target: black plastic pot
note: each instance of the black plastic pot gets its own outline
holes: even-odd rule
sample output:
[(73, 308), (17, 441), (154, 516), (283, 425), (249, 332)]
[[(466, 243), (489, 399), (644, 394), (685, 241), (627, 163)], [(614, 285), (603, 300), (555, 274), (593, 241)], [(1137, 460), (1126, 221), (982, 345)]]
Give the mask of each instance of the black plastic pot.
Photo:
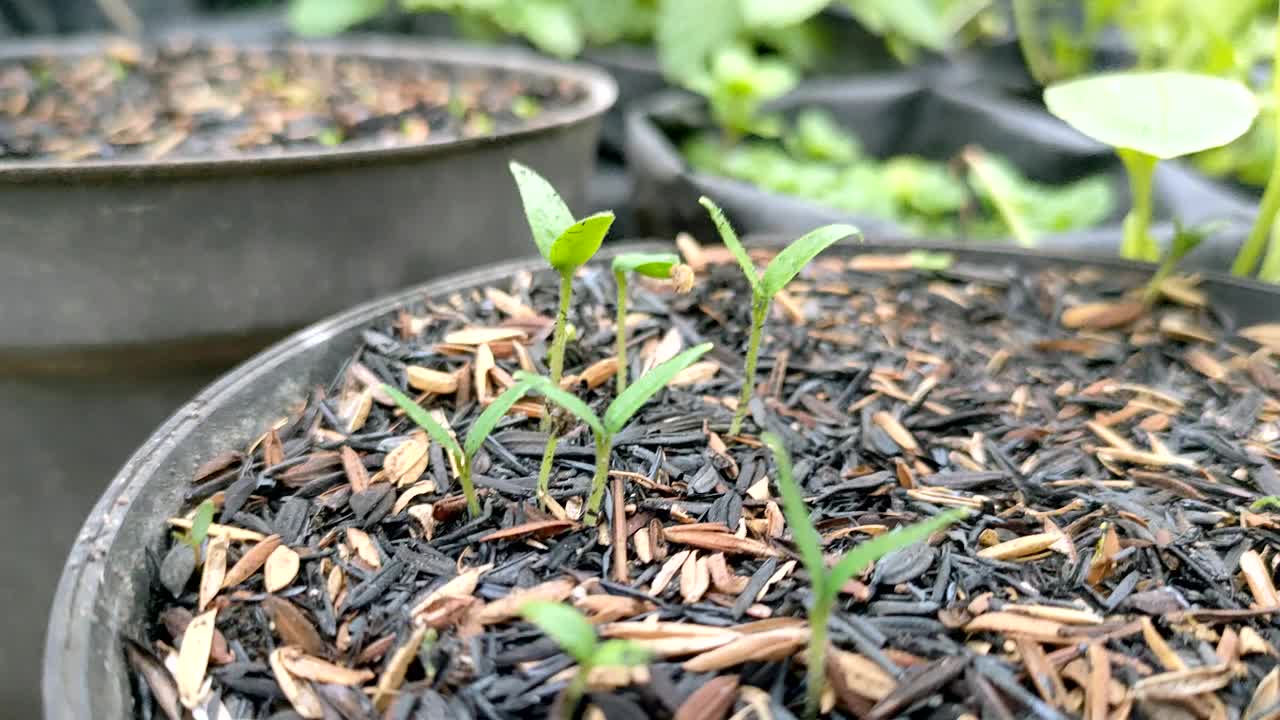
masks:
[[(535, 167), (560, 188), (576, 211), (584, 208), (601, 118), (616, 97), (613, 81), (595, 69), (500, 52), (355, 39), (317, 45), (318, 51), (424, 62), (467, 63), (564, 78), (585, 88), (587, 97), (575, 106), (547, 111), (527, 128), (503, 136), (382, 150), (337, 150), (258, 157), (142, 162), (0, 164), (0, 404), (0, 571), (7, 578), (0, 599), (6, 610), (0, 622), (0, 704), (23, 718), (38, 714), (36, 657), (60, 563), (89, 507), (122, 462), (156, 424), (220, 373), (283, 334), (346, 307), (442, 273), (525, 254), (529, 246), (527, 226), (518, 213), (493, 211), (518, 203), (506, 163), (513, 158)], [(5, 43), (0, 55), (88, 52), (97, 40)]]
[[(122, 720), (132, 717), (130, 690), (121, 637), (142, 635), (151, 590), (145, 554), (160, 551), (166, 532), (165, 519), (178, 512), (195, 468), (224, 450), (244, 448), (283, 409), (302, 401), (313, 385), (328, 383), (360, 344), (362, 328), (402, 307), (501, 281), (520, 270), (540, 271), (542, 260), (523, 260), (446, 278), (363, 305), (305, 329), (259, 354), (209, 387), (162, 425), (121, 470), (90, 515), (69, 555), (52, 609), (44, 666), (45, 720)], [(1150, 267), (1106, 257), (1029, 252), (1013, 248), (920, 244), (922, 248), (954, 252), (959, 262), (980, 265), (986, 273), (1015, 275), (1046, 267), (1092, 263), (1105, 270), (1133, 273), (1137, 282)], [(1280, 304), (1280, 287), (1208, 273), (1202, 285), (1215, 307), (1233, 316), (1238, 326), (1275, 320)], [(843, 253), (901, 250), (902, 244), (843, 246)], [(655, 246), (615, 245), (605, 255)]]
[[(776, 109), (788, 116), (808, 107), (822, 107), (857, 134), (867, 152), (881, 158), (908, 153), (946, 162), (971, 144), (1004, 156), (1033, 180), (1057, 184), (1100, 172), (1109, 176), (1116, 194), (1116, 209), (1106, 226), (1094, 232), (1047, 235), (1040, 239), (1040, 248), (1116, 252), (1117, 227), (1130, 200), (1122, 164), (1107, 147), (1092, 141), (1036, 107), (947, 85), (946, 74), (918, 71), (808, 84), (776, 103)], [(629, 166), (633, 176), (636, 225), (643, 234), (664, 235), (687, 228), (714, 237), (705, 212), (696, 202), (700, 195), (711, 196), (744, 232), (804, 231), (826, 222), (854, 222), (870, 237), (914, 238), (911, 232), (885, 219), (855, 214), (798, 197), (782, 195), (739, 180), (692, 171), (677, 149), (681, 139), (697, 129), (712, 127), (703, 101), (683, 93), (665, 93), (650, 99), (628, 114), (627, 137)], [(1167, 221), (1177, 217), (1192, 224), (1212, 219), (1246, 219), (1253, 209), (1245, 200), (1176, 162), (1165, 162), (1156, 170), (1156, 221)], [(1207, 245), (1192, 262), (1204, 267), (1219, 267), (1232, 249)]]

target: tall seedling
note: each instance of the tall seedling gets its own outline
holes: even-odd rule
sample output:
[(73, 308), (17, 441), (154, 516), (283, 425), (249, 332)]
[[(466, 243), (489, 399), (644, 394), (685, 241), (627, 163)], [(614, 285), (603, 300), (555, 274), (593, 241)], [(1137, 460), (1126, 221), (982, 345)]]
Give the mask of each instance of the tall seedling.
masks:
[(460, 446), (450, 433), (425, 410), (397, 389), (383, 384), (383, 389), (410, 418), (457, 459), (460, 464), (460, 478), (469, 513), (474, 517), (480, 510), (473, 482), (472, 467), (474, 456), (498, 422), (530, 389), (530, 384), (518, 382), (492, 401), (472, 424), (467, 433), (464, 444)]
[[(596, 453), (596, 466), (585, 514), (584, 522), (591, 527), (598, 522), (599, 510), (608, 477), (613, 440), (642, 406), (681, 372), (713, 347), (711, 343), (705, 343), (684, 351), (667, 361), (658, 365), (639, 378), (611, 402), (602, 419), (581, 400), (547, 378), (520, 371), (515, 376), (519, 383), (528, 385), (530, 392), (542, 395), (548, 400), (574, 415), (592, 430)], [(539, 494), (545, 498), (548, 489), (544, 486), (539, 488)]]
[(617, 392), (621, 393), (626, 389), (628, 378), (626, 317), (627, 313), (627, 275), (632, 272), (648, 277), (659, 279), (675, 279), (677, 292), (688, 292), (692, 284), (692, 271), (686, 266), (679, 265), (679, 257), (673, 253), (635, 253), (622, 253), (614, 258), (612, 265), (617, 291), (615, 332), (618, 367), (616, 376)]
[[(567, 340), (567, 317), (572, 297), (572, 279), (575, 272), (595, 255), (614, 220), (614, 213), (605, 211), (577, 220), (550, 183), (530, 168), (512, 161), (510, 169), (516, 182), (532, 235), (539, 252), (560, 277), (559, 304), (548, 361), (551, 380), (558, 386), (563, 374), (564, 353)], [(548, 437), (539, 474), (539, 488), (545, 488), (548, 482), (557, 437), (548, 415), (542, 426)]]
[(849, 236), (861, 237), (860, 231), (853, 226), (840, 224), (828, 225), (812, 231), (794, 241), (775, 256), (762, 273), (757, 270), (723, 212), (707, 196), (698, 200), (708, 211), (722, 239), (741, 267), (752, 289), (751, 328), (742, 389), (729, 432), (733, 436), (739, 433), (748, 408), (755, 383), (756, 367), (763, 328), (773, 297), (779, 292), (811, 261), (826, 248)]
[(1153, 176), (1159, 161), (1189, 155), (1230, 143), (1248, 130), (1258, 112), (1258, 103), (1248, 88), (1236, 81), (1188, 72), (1122, 72), (1103, 74), (1052, 85), (1045, 90), (1044, 99), (1049, 111), (1089, 137), (1115, 148), (1127, 171), (1133, 204), (1124, 222), (1121, 255), (1126, 258), (1154, 262), (1160, 259), (1160, 250), (1149, 229), (1153, 211)]
[(964, 510), (947, 511), (925, 521), (900, 528), (858, 544), (828, 569), (824, 557), (821, 537), (813, 525), (798, 486), (794, 479), (790, 457), (779, 437), (766, 431), (761, 438), (772, 453), (777, 470), (777, 484), (783, 500), (783, 512), (811, 583), (811, 606), (809, 610), (810, 639), (807, 654), (806, 714), (810, 718), (816, 717), (824, 685), (828, 622), (840, 590), (846, 582), (858, 576), (880, 558), (891, 552), (925, 540), (931, 535), (965, 516)]

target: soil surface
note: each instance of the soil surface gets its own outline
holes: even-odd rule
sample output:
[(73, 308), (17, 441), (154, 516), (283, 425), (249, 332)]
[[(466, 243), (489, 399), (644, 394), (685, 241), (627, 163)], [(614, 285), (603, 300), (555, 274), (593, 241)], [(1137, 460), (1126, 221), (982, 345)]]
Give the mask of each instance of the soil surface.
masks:
[(96, 55), (0, 60), (0, 161), (159, 160), (169, 158), (215, 158), (247, 154), (258, 155), (341, 146), (370, 148), (445, 141), (504, 132), (519, 127), (545, 110), (571, 104), (583, 98), (585, 90), (566, 80), (455, 65), (333, 56), (296, 47), (256, 52), (218, 44), (171, 43), (151, 48), (118, 41)]
[[(555, 277), (518, 274), (509, 285), (432, 298), (372, 325), (334, 382), (265, 427), (257, 442), (210, 459), (193, 477), (187, 512), (211, 497), (219, 509), (197, 569), (183, 544), (168, 541), (154, 563), (153, 619), (146, 636), (128, 641), (141, 717), (163, 717), (188, 703), (232, 717), (528, 718), (545, 716), (572, 673), (573, 661), (516, 613), (530, 597), (570, 602), (592, 618), (601, 637), (636, 638), (655, 654), (648, 667), (593, 675), (589, 718), (785, 718), (802, 713), (808, 582), (781, 514), (771, 460), (756, 438), (771, 429), (789, 444), (811, 513), (832, 558), (868, 537), (958, 506), (971, 516), (925, 543), (893, 553), (845, 587), (831, 624), (827, 708), (835, 718), (1275, 718), (1280, 695), (1274, 576), (1280, 514), (1258, 499), (1280, 493), (1277, 459), (1280, 326), (1240, 328), (1183, 280), (1153, 309), (1129, 300), (1146, 277), (1084, 268), (1040, 273), (963, 262), (933, 273), (914, 270), (910, 256), (823, 257), (773, 303), (751, 412), (741, 437), (725, 435), (741, 379), (750, 308), (744, 276), (723, 251), (683, 245), (687, 262), (700, 272), (692, 294), (680, 295), (658, 282), (632, 283), (632, 377), (684, 347), (710, 340), (717, 348), (643, 409), (616, 441), (606, 519), (595, 529), (576, 523), (593, 469), (590, 434), (570, 424), (561, 439), (551, 488), (564, 511), (543, 512), (532, 498), (543, 443), (537, 401), (521, 402), (490, 438), (476, 463), (484, 513), (469, 520), (448, 457), (399, 414), (378, 388), (385, 381), (407, 390), (461, 434), (519, 367), (542, 369), (556, 303)], [(611, 274), (595, 266), (577, 281), (566, 375), (598, 413), (612, 397), (613, 293)]]

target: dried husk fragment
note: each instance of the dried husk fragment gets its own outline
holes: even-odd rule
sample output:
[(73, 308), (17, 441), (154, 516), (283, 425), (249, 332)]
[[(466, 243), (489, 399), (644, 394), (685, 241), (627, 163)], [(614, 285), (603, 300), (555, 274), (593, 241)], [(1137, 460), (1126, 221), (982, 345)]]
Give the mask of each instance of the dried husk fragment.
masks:
[(1143, 302), (1126, 300), (1114, 302), (1093, 302), (1074, 306), (1063, 311), (1061, 319), (1062, 325), (1069, 329), (1082, 329), (1103, 330), (1127, 326), (1145, 314), (1147, 309)]
[(1135, 697), (1140, 700), (1183, 700), (1223, 688), (1230, 682), (1232, 675), (1230, 668), (1226, 663), (1204, 666), (1166, 672), (1142, 678), (1131, 686)]
[(206, 672), (212, 647), (216, 618), (218, 610), (215, 608), (194, 617), (188, 625), (183, 635), (177, 663), (176, 680), (181, 703), (188, 709), (195, 709), (202, 701)]
[(227, 564), (228, 540), (224, 537), (214, 537), (207, 544), (199, 588), (197, 609), (203, 612), (222, 587), (227, 571)]
[(320, 656), (326, 654), (327, 647), (315, 627), (302, 611), (290, 601), (276, 596), (268, 596), (263, 599), (262, 606), (269, 616), (273, 628), (283, 644), (297, 647), (305, 653)]
[(888, 696), (896, 687), (897, 681), (874, 662), (859, 654), (842, 650), (829, 646), (827, 653), (827, 676), (839, 675), (842, 680), (839, 684), (862, 698), (877, 702)]
[(264, 586), (267, 592), (274, 593), (288, 586), (297, 575), (300, 565), (300, 558), (296, 552), (283, 544), (274, 549), (265, 562), (264, 573)]
[(381, 556), (374, 540), (365, 532), (357, 528), (347, 528), (345, 532), (347, 542), (355, 551), (358, 557), (369, 566), (376, 569), (381, 567)]
[(383, 469), (391, 482), (399, 488), (416, 483), (426, 470), (429, 458), (429, 441), (423, 432), (414, 432), (408, 439), (390, 451), (383, 460)]
[(721, 670), (748, 662), (761, 661), (776, 661), (788, 656), (800, 649), (808, 640), (809, 632), (807, 627), (797, 628), (787, 627), (740, 637), (715, 649), (700, 654), (686, 661), (682, 666), (687, 672), (708, 672)]
[(739, 677), (735, 675), (720, 675), (703, 684), (688, 697), (675, 712), (673, 720), (724, 720), (733, 706), (739, 684)]
[(318, 696), (309, 683), (291, 674), (285, 665), (283, 659), (288, 649), (282, 647), (275, 650), (269, 655), (269, 663), (281, 691), (292, 706), (296, 713), (307, 720), (319, 720), (324, 717), (324, 708)]
[(1266, 567), (1259, 553), (1251, 549), (1242, 554), (1240, 558), (1240, 568), (1257, 606), (1267, 608), (1273, 608), (1280, 607), (1280, 597), (1271, 579), (1270, 573)]
[(354, 669), (335, 664), (321, 658), (309, 655), (300, 648), (292, 646), (279, 647), (279, 661), (288, 672), (295, 677), (315, 682), (351, 686), (359, 685), (372, 679), (375, 675), (367, 669)]
[(572, 579), (556, 579), (525, 589), (515, 590), (505, 597), (487, 604), (477, 613), (476, 620), (483, 625), (505, 622), (518, 616), (521, 608), (525, 603), (533, 600), (559, 602), (566, 600), (572, 592), (576, 584)]

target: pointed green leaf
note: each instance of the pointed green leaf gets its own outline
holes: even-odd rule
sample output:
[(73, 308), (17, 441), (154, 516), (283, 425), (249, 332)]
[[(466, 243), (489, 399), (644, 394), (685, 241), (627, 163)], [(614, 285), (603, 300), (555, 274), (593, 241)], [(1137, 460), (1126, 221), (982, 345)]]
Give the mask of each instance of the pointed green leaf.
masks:
[(383, 389), (407, 415), (413, 421), (430, 435), (434, 440), (459, 457), (466, 457), (457, 442), (444, 427), (431, 417), (429, 413), (410, 398), (395, 388), (384, 384)]
[(570, 225), (555, 239), (547, 256), (547, 260), (554, 269), (561, 272), (572, 272), (590, 260), (599, 249), (614, 220), (614, 213), (606, 211), (589, 216)]
[(1049, 111), (1089, 137), (1117, 148), (1127, 148), (1161, 159), (1170, 159), (1224, 145), (1238, 138), (1248, 130), (1259, 110), (1256, 98), (1248, 88), (1234, 80), (1185, 72), (1162, 71), (1158, 72), (1121, 72), (1096, 75), (1053, 85), (1045, 90), (1044, 99)]
[(801, 492), (794, 479), (791, 460), (780, 437), (773, 433), (767, 432), (760, 437), (772, 454), (777, 471), (776, 483), (781, 494), (784, 514), (794, 542), (800, 551), (801, 558), (815, 588), (824, 586), (827, 573), (822, 548), (822, 540), (812, 523), (809, 511), (804, 503)]
[(616, 273), (635, 272), (642, 275), (654, 278), (663, 279), (670, 277), (671, 270), (679, 261), (679, 257), (673, 253), (653, 253), (634, 252), (617, 255), (612, 262), (612, 270)]
[(513, 161), (510, 165), (510, 170), (516, 182), (534, 241), (541, 255), (550, 262), (552, 248), (556, 241), (566, 229), (574, 224), (573, 215), (554, 188), (540, 175), (530, 168)]
[(713, 348), (712, 343), (705, 343), (686, 350), (667, 361), (658, 365), (637, 379), (610, 404), (604, 415), (604, 426), (610, 434), (616, 434), (629, 422), (631, 418), (649, 399), (663, 388), (679, 373)]
[(383, 11), (386, 5), (386, 0), (291, 0), (287, 12), (287, 18), (290, 28), (298, 34), (305, 37), (328, 36), (335, 35), (353, 26), (377, 16)]
[(526, 383), (516, 383), (493, 400), (473, 423), (469, 429), (465, 441), (464, 448), (467, 459), (472, 458), (496, 425), (512, 406), (528, 393), (530, 386)]
[(825, 249), (846, 237), (861, 235), (857, 229), (848, 225), (839, 224), (825, 226), (812, 231), (794, 241), (775, 256), (764, 271), (760, 284), (763, 291), (767, 297), (772, 297), (780, 291), (814, 258)]
[(633, 667), (646, 665), (650, 658), (650, 653), (642, 646), (634, 641), (622, 639), (609, 639), (598, 645), (590, 664), (593, 668), (600, 667)]
[(758, 272), (728, 220), (721, 209), (707, 197), (703, 196), (698, 200), (708, 211), (713, 222), (716, 226), (723, 241), (735, 258), (746, 276), (753, 291), (757, 289), (760, 283)]
[(534, 600), (525, 603), (520, 609), (521, 616), (527, 621), (535, 625), (545, 634), (553, 639), (561, 648), (581, 665), (590, 666), (597, 649), (597, 642), (594, 628), (582, 613), (569, 605), (547, 601)]
[(888, 553), (925, 540), (934, 533), (967, 516), (967, 512), (963, 510), (950, 510), (924, 521), (903, 527), (860, 543), (845, 555), (831, 570), (828, 576), (828, 584), (824, 589), (831, 597), (846, 582), (862, 573), (865, 569)]
[(549, 378), (529, 373), (525, 371), (517, 371), (514, 377), (520, 383), (528, 384), (529, 392), (538, 394), (569, 412), (589, 426), (596, 435), (601, 437), (605, 435), (605, 428), (594, 411), (577, 397), (552, 383)]
[(193, 547), (198, 548), (203, 542), (207, 535), (215, 513), (215, 507), (212, 500), (206, 499), (200, 503), (193, 518), (189, 536)]

